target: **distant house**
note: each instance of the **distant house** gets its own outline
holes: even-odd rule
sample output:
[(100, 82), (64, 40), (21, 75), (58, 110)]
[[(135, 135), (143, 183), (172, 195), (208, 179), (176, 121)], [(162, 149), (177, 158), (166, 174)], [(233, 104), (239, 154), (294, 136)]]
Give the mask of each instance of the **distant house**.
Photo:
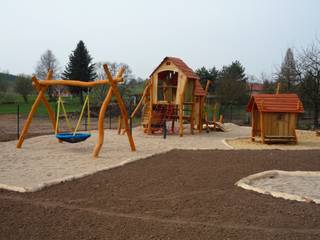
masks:
[(259, 83), (248, 83), (248, 86), (250, 95), (255, 94), (263, 93), (261, 92), (264, 90), (263, 88), (263, 84)]

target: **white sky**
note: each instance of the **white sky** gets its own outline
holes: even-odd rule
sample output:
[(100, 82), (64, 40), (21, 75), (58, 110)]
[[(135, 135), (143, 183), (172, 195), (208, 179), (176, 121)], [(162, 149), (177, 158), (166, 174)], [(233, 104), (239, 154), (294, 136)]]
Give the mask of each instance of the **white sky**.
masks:
[(83, 40), (95, 61), (109, 61), (124, 62), (130, 65), (135, 75), (145, 79), (165, 56), (174, 56), (182, 58), (193, 69), (203, 66), (209, 67), (213, 66), (220, 67), (238, 59), (244, 66), (247, 73), (259, 76), (262, 71), (270, 75), (281, 62), (287, 48), (291, 47), (299, 49), (307, 46), (320, 36), (320, 0), (314, 0), (174, 0), (74, 0), (0, 0), (0, 70), (7, 70), (12, 74), (24, 73), (31, 75), (42, 53), (50, 48), (58, 59), (62, 68), (66, 64), (69, 55), (79, 40)]

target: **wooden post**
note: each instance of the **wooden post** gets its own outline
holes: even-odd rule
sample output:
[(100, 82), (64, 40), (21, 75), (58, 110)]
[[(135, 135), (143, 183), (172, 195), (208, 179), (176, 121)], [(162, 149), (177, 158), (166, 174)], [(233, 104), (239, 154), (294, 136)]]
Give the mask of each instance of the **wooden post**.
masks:
[(276, 94), (279, 94), (280, 92), (281, 83), (279, 82), (277, 83)]
[(16, 146), (17, 148), (21, 148), (22, 144), (23, 144), (24, 140), (29, 128), (32, 121), (33, 115), (35, 114), (38, 107), (45, 92), (45, 89), (41, 89), (33, 105), (32, 106), (31, 110), (27, 118), (26, 122), (24, 126), (21, 134), (19, 138), (18, 142)]
[[(116, 85), (117, 83), (113, 78), (111, 74), (107, 65), (108, 64), (104, 64), (103, 66), (107, 77), (109, 81), (110, 87), (107, 95), (102, 105), (99, 115), (98, 131), (99, 133), (98, 142), (95, 148), (93, 153), (94, 157), (98, 157), (100, 151), (104, 140), (104, 132), (103, 123), (105, 112), (110, 101), (113, 94), (115, 96), (118, 104), (125, 124), (125, 128), (128, 138), (130, 146), (132, 151), (136, 150), (134, 142), (132, 136), (130, 132), (128, 121), (128, 116), (126, 111), (124, 102), (123, 101)], [(124, 71), (124, 68), (121, 68), (116, 76), (117, 79), (117, 77), (121, 77)]]
[(203, 125), (202, 119), (203, 115), (203, 97), (199, 97), (199, 107), (198, 126), (199, 124), (198, 129), (200, 134), (201, 133), (203, 128), (202, 124)]
[(194, 132), (194, 122), (195, 116), (194, 118), (195, 111), (195, 107), (196, 95), (195, 97), (196, 84), (194, 80), (193, 91), (192, 97), (191, 116), (190, 123), (191, 133), (193, 136)]
[(107, 107), (109, 104), (111, 100), (112, 94), (112, 88), (110, 87), (108, 91), (107, 95), (104, 101), (101, 106), (99, 114), (98, 127), (98, 142), (95, 147), (93, 154), (94, 157), (98, 157), (100, 151), (104, 141), (104, 117)]
[(254, 110), (254, 109), (253, 107), (251, 114), (251, 123), (252, 127), (251, 136), (251, 141), (253, 141), (254, 143), (255, 139), (255, 120), (254, 113), (255, 115)]
[(152, 133), (152, 128), (151, 130), (152, 125), (153, 109), (153, 84), (154, 84), (153, 80), (154, 80), (152, 76), (150, 84), (150, 93), (149, 110), (148, 123), (147, 134), (151, 135), (150, 134)]
[(120, 114), (118, 117), (118, 129), (117, 127), (118, 135), (122, 134), (121, 133), (122, 127), (122, 119)]
[[(49, 117), (52, 123), (53, 129), (55, 130), (56, 125), (56, 121), (55, 114), (49, 103), (45, 97), (44, 95), (42, 98), (42, 102), (43, 102), (48, 112)], [(33, 80), (33, 83), (38, 93), (41, 89), (41, 85), (40, 85), (38, 80)], [(47, 79), (51, 80), (52, 76), (52, 74), (47, 76)], [(47, 90), (48, 87), (42, 87), (46, 90)], [(59, 140), (59, 142), (63, 142), (61, 141)]]
[(263, 145), (265, 142), (265, 138), (264, 133), (265, 135), (264, 130), (264, 116), (263, 112), (260, 112), (260, 128), (261, 132), (260, 133)]
[[(28, 115), (26, 122), (23, 128), (17, 144), (16, 147), (20, 149), (24, 141), (26, 135), (28, 131), (34, 115), (41, 101), (43, 101), (49, 113), (49, 115), (53, 123), (53, 128), (55, 128), (55, 119), (54, 114), (49, 104), (47, 106), (46, 104), (47, 102), (45, 98), (44, 94), (48, 87), (48, 86), (41, 87), (39, 86), (39, 82), (35, 76), (34, 77), (33, 75), (32, 80), (36, 86), (37, 90), (39, 88), (38, 96), (37, 97), (33, 105), (32, 106), (31, 110)], [(51, 80), (52, 78), (53, 72), (54, 71), (50, 70), (49, 71), (46, 78), (47, 80)]]
[(134, 117), (138, 111), (140, 107), (141, 107), (144, 100), (145, 99), (150, 87), (150, 79), (146, 86), (144, 90), (143, 94), (139, 102), (134, 110), (131, 115), (131, 118), (135, 118)]
[(183, 137), (184, 130), (183, 123), (183, 113), (184, 99), (186, 86), (188, 83), (188, 78), (186, 78), (184, 85), (182, 89), (182, 91), (179, 97), (180, 97), (180, 102), (179, 107), (180, 105), (179, 114), (179, 133), (180, 137)]

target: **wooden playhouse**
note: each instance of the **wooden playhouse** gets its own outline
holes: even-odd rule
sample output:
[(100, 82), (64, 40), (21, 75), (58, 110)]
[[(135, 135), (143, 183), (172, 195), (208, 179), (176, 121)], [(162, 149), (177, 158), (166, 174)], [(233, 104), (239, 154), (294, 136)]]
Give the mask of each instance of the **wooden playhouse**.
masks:
[(303, 106), (299, 98), (296, 94), (258, 94), (256, 95), (252, 95), (247, 106), (247, 112), (251, 112), (252, 130), (251, 138), (254, 142), (257, 136), (261, 138), (262, 143), (281, 142), (292, 142), (297, 143), (297, 138), (295, 130), (296, 129), (297, 117), (298, 113), (304, 112)]
[(200, 83), (199, 78), (194, 72), (183, 60), (175, 57), (165, 57), (163, 60), (155, 69), (151, 74), (144, 91), (141, 99), (135, 110), (131, 116), (133, 117), (139, 108), (143, 105), (142, 118), (142, 124), (146, 132), (150, 134), (163, 128), (165, 122), (171, 122), (171, 131), (174, 132), (175, 127), (174, 127), (176, 120), (179, 124), (178, 127), (180, 136), (183, 136), (185, 124), (190, 124), (190, 130), (192, 134), (196, 125), (199, 130), (201, 130), (202, 122), (204, 98), (206, 94)]

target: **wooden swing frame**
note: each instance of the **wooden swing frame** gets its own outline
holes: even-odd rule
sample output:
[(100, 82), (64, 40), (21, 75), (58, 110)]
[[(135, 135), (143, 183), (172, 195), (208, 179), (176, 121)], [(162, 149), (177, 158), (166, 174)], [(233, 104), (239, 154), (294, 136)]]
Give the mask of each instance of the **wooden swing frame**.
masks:
[(53, 72), (52, 70), (49, 70), (45, 80), (39, 81), (34, 75), (32, 78), (33, 85), (38, 93), (36, 100), (33, 104), (26, 121), (23, 127), (23, 129), (16, 146), (17, 148), (21, 148), (24, 141), (25, 137), (28, 132), (33, 117), (40, 103), (43, 102), (46, 108), (54, 130), (56, 126), (56, 121), (55, 114), (48, 102), (45, 96), (45, 92), (49, 86), (60, 85), (68, 86), (87, 87), (92, 87), (100, 85), (107, 84), (110, 86), (107, 94), (101, 106), (99, 115), (98, 126), (98, 141), (94, 149), (93, 154), (94, 157), (98, 157), (102, 146), (104, 141), (104, 121), (105, 113), (113, 95), (115, 96), (118, 105), (123, 119), (124, 119), (125, 127), (131, 149), (132, 151), (136, 151), (135, 145), (130, 129), (129, 130), (128, 115), (123, 100), (117, 86), (118, 82), (123, 82), (123, 78), (122, 76), (125, 70), (125, 67), (120, 68), (115, 77), (113, 77), (106, 63), (103, 66), (105, 73), (107, 79), (103, 80), (99, 80), (92, 82), (85, 82), (77, 80), (52, 80)]

